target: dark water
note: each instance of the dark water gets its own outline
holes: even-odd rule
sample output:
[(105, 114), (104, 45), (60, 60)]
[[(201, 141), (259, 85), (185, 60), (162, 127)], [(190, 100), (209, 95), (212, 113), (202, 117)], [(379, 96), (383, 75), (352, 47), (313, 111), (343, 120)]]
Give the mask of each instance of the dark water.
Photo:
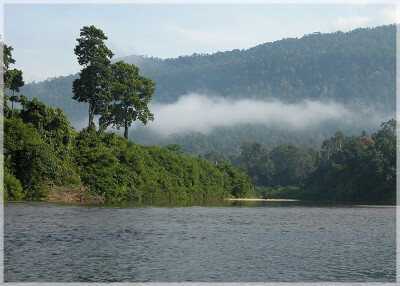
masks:
[(175, 282), (192, 281), (215, 282), (315, 282), (331, 281), (352, 282), (394, 282), (396, 277), (396, 207), (303, 205), (298, 203), (261, 203), (246, 204), (226, 204), (222, 207), (212, 206), (164, 207), (62, 205), (46, 203), (5, 203), (5, 227), (4, 277), (6, 282), (23, 282), (55, 281), (82, 282), (92, 281), (113, 282), (117, 281), (130, 282)]

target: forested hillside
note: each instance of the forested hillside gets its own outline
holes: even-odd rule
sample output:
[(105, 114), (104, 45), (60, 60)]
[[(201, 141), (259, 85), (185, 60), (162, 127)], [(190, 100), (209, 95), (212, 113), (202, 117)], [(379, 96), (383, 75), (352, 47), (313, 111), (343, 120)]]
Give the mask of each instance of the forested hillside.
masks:
[[(126, 62), (137, 65), (143, 75), (150, 78), (158, 84), (154, 99), (163, 102), (173, 102), (180, 96), (193, 91), (201, 91), (225, 96), (265, 98), (273, 97), (289, 102), (307, 98), (314, 99), (331, 99), (341, 102), (363, 104), (373, 103), (386, 110), (394, 110), (395, 98), (395, 81), (396, 29), (395, 25), (358, 29), (347, 33), (339, 32), (327, 34), (314, 33), (298, 39), (285, 39), (271, 43), (262, 44), (247, 50), (236, 50), (206, 55), (195, 54), (167, 60), (137, 56), (129, 56), (122, 59)], [(42, 82), (27, 84), (20, 92), (36, 97), (49, 105), (62, 107), (68, 116), (79, 114), (80, 110), (86, 110), (83, 106), (78, 110), (71, 108), (71, 85), (75, 75), (71, 75)]]
[(216, 93), (223, 96), (266, 98), (278, 98), (286, 102), (290, 102), (306, 99), (331, 99), (345, 103), (367, 104), (372, 103), (386, 109), (392, 109), (395, 102), (394, 96), (395, 88), (394, 81), (395, 77), (396, 31), (395, 25), (374, 28), (358, 29), (347, 33), (339, 32), (328, 34), (317, 33), (306, 35), (300, 39), (285, 39), (271, 43), (266, 43), (247, 50), (236, 50), (208, 55), (194, 55), (165, 60), (130, 57), (124, 58), (125, 61), (139, 65), (144, 74), (156, 81), (158, 90), (155, 96), (156, 100), (166, 102), (174, 101), (179, 96), (189, 92), (202, 91), (206, 93)]
[[(153, 101), (167, 103), (175, 102), (179, 97), (191, 92), (195, 92), (233, 98), (252, 98), (264, 100), (276, 99), (288, 103), (298, 102), (306, 99), (338, 102), (355, 111), (367, 109), (374, 115), (383, 114), (388, 116), (378, 120), (374, 126), (369, 123), (356, 124), (355, 122), (341, 126), (322, 126), (319, 130), (303, 131), (290, 131), (279, 130), (279, 126), (240, 126), (216, 130), (209, 135), (199, 134), (177, 134), (166, 140), (145, 132), (131, 132), (131, 139), (146, 144), (156, 144), (179, 143), (190, 154), (204, 154), (213, 149), (217, 149), (227, 154), (237, 151), (241, 143), (248, 138), (259, 141), (269, 146), (276, 146), (284, 141), (306, 147), (318, 147), (326, 137), (338, 130), (350, 134), (358, 133), (364, 130), (375, 132), (379, 127), (379, 122), (394, 117), (396, 104), (395, 87), (396, 29), (395, 25), (358, 29), (347, 33), (340, 32), (325, 34), (315, 33), (307, 35), (299, 39), (285, 39), (271, 43), (265, 43), (246, 50), (236, 50), (206, 55), (195, 54), (167, 60), (138, 56), (129, 56), (122, 59), (126, 62), (138, 65), (142, 74), (157, 84)], [(72, 101), (71, 85), (77, 74), (50, 79), (43, 82), (27, 84), (20, 91), (31, 98), (35, 97), (53, 107), (61, 107), (72, 123), (79, 128), (86, 124), (87, 104)]]

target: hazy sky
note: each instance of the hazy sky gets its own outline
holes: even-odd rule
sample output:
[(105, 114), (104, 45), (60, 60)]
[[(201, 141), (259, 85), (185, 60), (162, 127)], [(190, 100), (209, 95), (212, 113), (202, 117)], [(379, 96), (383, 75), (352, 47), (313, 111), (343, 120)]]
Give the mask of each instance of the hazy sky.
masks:
[(210, 53), (235, 49), (246, 49), (262, 43), (290, 37), (298, 37), (317, 31), (322, 32), (347, 31), (360, 27), (372, 27), (395, 22), (396, 9), (393, 4), (266, 4), (121, 4), (6, 4), (3, 9), (4, 15), (4, 42), (14, 47), (13, 56), (17, 63), (14, 67), (23, 70), (25, 82), (45, 80), (46, 78), (75, 73), (81, 69), (73, 52), (81, 28), (86, 25), (94, 25), (103, 30), (108, 37), (107, 45), (115, 53), (115, 57), (137, 54), (165, 58), (196, 53)]

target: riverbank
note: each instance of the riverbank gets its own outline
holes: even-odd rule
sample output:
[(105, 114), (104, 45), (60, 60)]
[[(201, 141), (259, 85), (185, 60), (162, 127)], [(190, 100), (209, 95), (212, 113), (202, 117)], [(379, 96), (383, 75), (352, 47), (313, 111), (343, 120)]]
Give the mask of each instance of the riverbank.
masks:
[(91, 195), (87, 189), (83, 187), (69, 188), (71, 187), (53, 187), (50, 192), (49, 197), (49, 201), (52, 202), (61, 202), (65, 203), (72, 202), (70, 203), (77, 202), (104, 202), (105, 200), (104, 196), (96, 195)]
[[(91, 195), (87, 189), (83, 187), (69, 188), (71, 187), (52, 187), (49, 197), (49, 202), (61, 202), (65, 203), (72, 202), (70, 203), (77, 202), (104, 202), (105, 200), (104, 196), (96, 195)], [(224, 200), (231, 201), (258, 201), (281, 202), (292, 202), (290, 201), (297, 202), (301, 200), (296, 199), (273, 199), (251, 198), (227, 198)]]
[(252, 198), (227, 198), (224, 200), (237, 201), (274, 201), (279, 202), (296, 201), (301, 201), (297, 199), (270, 199)]

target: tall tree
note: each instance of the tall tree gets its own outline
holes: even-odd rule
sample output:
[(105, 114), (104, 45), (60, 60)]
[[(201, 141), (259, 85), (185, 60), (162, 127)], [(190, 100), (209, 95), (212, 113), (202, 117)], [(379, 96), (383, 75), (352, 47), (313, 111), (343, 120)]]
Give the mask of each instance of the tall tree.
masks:
[(139, 120), (145, 124), (150, 120), (151, 122), (154, 118), (148, 107), (149, 100), (151, 100), (155, 90), (155, 84), (149, 79), (139, 75), (139, 68), (134, 65), (132, 65), (119, 61), (111, 66), (112, 80), (111, 91), (113, 103), (109, 105), (107, 110), (103, 113), (100, 119), (100, 124), (104, 126), (111, 125), (119, 130), (122, 126), (124, 129), (124, 137), (128, 139), (128, 130), (134, 120)]
[(206, 154), (205, 154), (204, 158), (210, 162), (214, 165), (223, 164), (228, 164), (230, 163), (228, 159), (229, 158), (227, 158), (217, 150), (213, 150)]
[(3, 72), (4, 88), (9, 88), (9, 87), (11, 80), (11, 76), (9, 70), (9, 68), (10, 64), (14, 64), (16, 62), (15, 61), (12, 57), (12, 52), (13, 48), (12, 46), (8, 46), (5, 44), (1, 43), (3, 51)]
[(12, 110), (13, 108), (13, 102), (17, 101), (18, 99), (16, 95), (15, 97), (15, 92), (19, 92), (20, 91), (20, 87), (24, 86), (23, 75), (22, 77), (22, 72), (21, 70), (13, 69), (14, 70), (9, 70), (9, 73), (11, 78), (9, 84), (9, 89), (12, 90), (13, 94), (10, 98), (10, 99), (12, 103)]
[(14, 64), (15, 62), (15, 61), (12, 57), (12, 52), (13, 48), (12, 46), (8, 46), (5, 44), (3, 44), (3, 68), (6, 70), (8, 70), (10, 64)]
[(12, 90), (13, 92), (13, 96), (15, 91), (19, 92), (19, 88), (23, 86), (24, 84), (23, 78), (22, 75), (22, 71), (16, 69), (10, 70), (10, 66), (11, 64), (15, 64), (15, 59), (13, 59), (12, 55), (13, 47), (2, 43), (3, 53), (3, 72), (4, 88), (8, 88)]
[(80, 102), (85, 102), (89, 103), (89, 127), (93, 125), (93, 119), (95, 114), (100, 114), (107, 104), (110, 99), (109, 88), (111, 58), (113, 57), (113, 53), (107, 47), (104, 42), (107, 38), (102, 30), (98, 29), (93, 25), (89, 27), (85, 25), (80, 31), (80, 38), (77, 39), (78, 43), (74, 50), (75, 53), (78, 59), (78, 63), (84, 67), (80, 73), (80, 77), (73, 82), (73, 99), (74, 99)]
[(15, 60), (12, 56), (13, 47), (5, 44), (1, 43), (1, 46), (3, 50), (3, 85), (4, 89), (7, 88), (12, 89), (13, 95), (9, 99), (12, 103), (12, 110), (13, 108), (13, 103), (18, 101), (18, 97), (14, 95), (14, 93), (20, 91), (20, 87), (24, 86), (23, 76), (22, 75), (22, 71), (16, 69), (10, 70), (10, 64), (15, 64)]
[(275, 148), (271, 153), (271, 158), (274, 163), (275, 171), (274, 180), (276, 185), (280, 185), (284, 186), (291, 185), (301, 185), (304, 180), (314, 169), (314, 164), (313, 159), (310, 153), (306, 150), (296, 146), (289, 144), (282, 144)]

